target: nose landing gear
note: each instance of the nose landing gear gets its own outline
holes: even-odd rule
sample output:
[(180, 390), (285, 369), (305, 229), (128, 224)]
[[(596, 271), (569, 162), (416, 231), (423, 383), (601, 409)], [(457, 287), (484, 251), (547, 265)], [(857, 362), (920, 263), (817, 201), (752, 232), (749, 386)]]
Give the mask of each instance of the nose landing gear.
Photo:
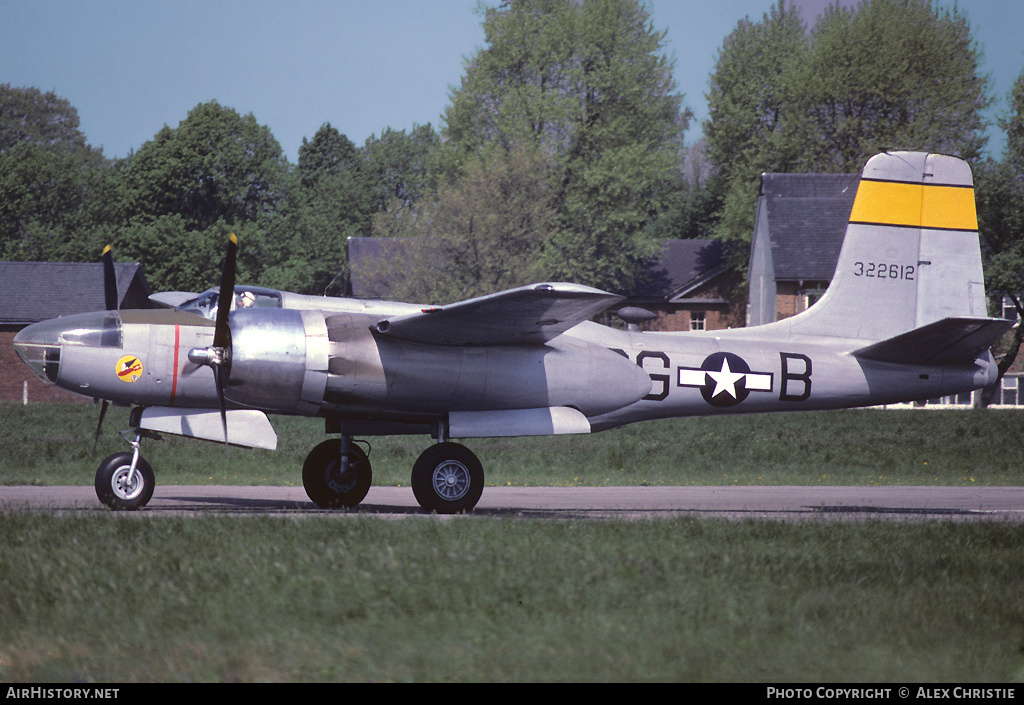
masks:
[(145, 506), (151, 499), (155, 486), (155, 476), (150, 465), (140, 454), (140, 442), (142, 437), (159, 438), (155, 435), (138, 429), (132, 439), (129, 431), (120, 433), (132, 448), (131, 452), (115, 453), (104, 460), (98, 467), (95, 478), (95, 488), (97, 496), (102, 503), (114, 510), (135, 510)]

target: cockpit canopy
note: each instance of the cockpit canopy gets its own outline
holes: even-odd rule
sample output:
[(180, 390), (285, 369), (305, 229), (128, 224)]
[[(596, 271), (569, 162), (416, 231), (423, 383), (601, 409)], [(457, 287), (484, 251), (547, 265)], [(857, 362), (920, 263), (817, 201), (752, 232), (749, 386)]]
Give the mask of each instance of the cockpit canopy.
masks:
[[(235, 286), (233, 299), (231, 303), (231, 310), (243, 308), (282, 308), (282, 300), (280, 291), (260, 287), (246, 286)], [(178, 310), (185, 311), (198, 314), (210, 320), (215, 320), (217, 315), (219, 294), (219, 289), (210, 289), (197, 297), (177, 307)]]

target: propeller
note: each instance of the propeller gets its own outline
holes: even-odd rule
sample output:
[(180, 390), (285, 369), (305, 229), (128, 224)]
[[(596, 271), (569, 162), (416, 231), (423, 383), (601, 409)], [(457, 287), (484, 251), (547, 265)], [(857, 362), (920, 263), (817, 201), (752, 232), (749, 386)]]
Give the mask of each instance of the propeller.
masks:
[(230, 368), (230, 330), (228, 321), (234, 289), (237, 252), (237, 237), (232, 233), (229, 238), (218, 297), (218, 308), (215, 326), (213, 346), (205, 348), (195, 348), (189, 351), (188, 358), (190, 362), (211, 367), (214, 372), (226, 448), (228, 447), (225, 390), (227, 382), (227, 374)]
[[(114, 311), (118, 309), (118, 301), (117, 284), (111, 245), (104, 246), (101, 258), (103, 267), (105, 307), (106, 311)], [(94, 438), (94, 451), (101, 434), (102, 425), (109, 405), (108, 400), (103, 400)]]
[(109, 311), (118, 309), (118, 300), (117, 285), (111, 246), (108, 243), (103, 250), (102, 257), (104, 279), (105, 309)]
[(94, 438), (94, 443), (93, 450), (95, 451), (100, 436), (104, 418), (107, 412), (109, 404), (108, 400), (103, 400), (101, 404), (101, 408)]

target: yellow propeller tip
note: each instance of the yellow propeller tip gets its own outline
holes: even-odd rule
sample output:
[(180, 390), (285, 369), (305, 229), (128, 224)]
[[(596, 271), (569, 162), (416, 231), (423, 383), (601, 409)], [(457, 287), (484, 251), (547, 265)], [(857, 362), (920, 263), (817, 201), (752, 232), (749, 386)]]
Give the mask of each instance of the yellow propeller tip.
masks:
[(107, 244), (104, 248), (102, 254), (105, 255), (109, 253), (112, 250), (111, 245)]
[(235, 244), (237, 245), (237, 238), (235, 234), (231, 233), (229, 237), (230, 241)]

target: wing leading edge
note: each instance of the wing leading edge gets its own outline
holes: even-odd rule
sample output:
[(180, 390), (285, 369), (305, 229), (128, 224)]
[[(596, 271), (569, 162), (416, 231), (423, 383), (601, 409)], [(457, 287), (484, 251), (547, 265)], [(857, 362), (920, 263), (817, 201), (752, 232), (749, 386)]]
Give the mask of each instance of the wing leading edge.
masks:
[(595, 288), (567, 283), (543, 283), (513, 289), (436, 308), (425, 308), (420, 312), (383, 319), (376, 325), (375, 332), (392, 338), (419, 343), (451, 346), (540, 344), (548, 341), (576, 325), (597, 315), (624, 298)]

